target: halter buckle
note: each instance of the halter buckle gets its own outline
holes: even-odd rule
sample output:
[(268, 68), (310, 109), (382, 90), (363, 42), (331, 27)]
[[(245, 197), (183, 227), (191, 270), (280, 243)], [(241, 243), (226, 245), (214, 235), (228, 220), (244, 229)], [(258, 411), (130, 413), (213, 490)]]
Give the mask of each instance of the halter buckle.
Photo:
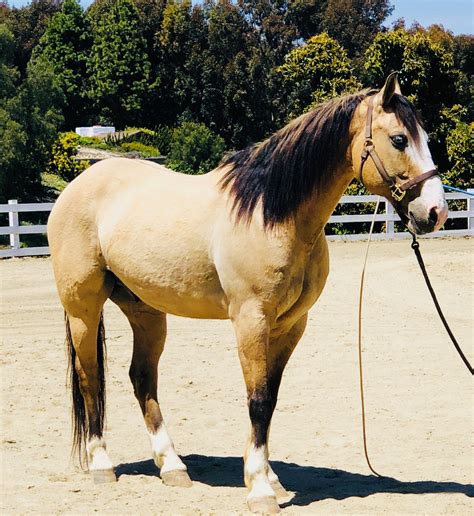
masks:
[(390, 187), (390, 188), (392, 196), (397, 202), (399, 202), (405, 197), (406, 193), (399, 185), (395, 184)]

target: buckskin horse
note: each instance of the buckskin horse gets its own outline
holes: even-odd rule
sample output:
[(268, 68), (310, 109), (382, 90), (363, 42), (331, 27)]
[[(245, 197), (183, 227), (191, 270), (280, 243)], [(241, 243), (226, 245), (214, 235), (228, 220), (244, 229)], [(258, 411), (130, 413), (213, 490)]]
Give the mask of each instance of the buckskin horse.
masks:
[(323, 228), (346, 188), (355, 177), (371, 192), (387, 197), (411, 232), (421, 234), (437, 230), (447, 218), (447, 203), (427, 145), (427, 137), (414, 106), (401, 94), (396, 74), (391, 74), (380, 91), (366, 90), (325, 102), (292, 122), (262, 142), (225, 158), (215, 170), (200, 176), (184, 175), (144, 161), (115, 158), (96, 163), (75, 179), (58, 198), (48, 222), (48, 234), (58, 294), (65, 311), (73, 396), (74, 444), (84, 455), (95, 482), (115, 481), (113, 466), (108, 456), (103, 433), (105, 405), (103, 304), (110, 298), (127, 316), (133, 331), (133, 355), (129, 374), (151, 441), (152, 453), (163, 483), (178, 486), (192, 485), (184, 463), (179, 458), (163, 421), (157, 394), (158, 364), (166, 339), (166, 314), (195, 318), (230, 319), (234, 327), (246, 389), (251, 428), (244, 456), (244, 479), (249, 491), (247, 501), (251, 512), (279, 512), (277, 499), (287, 494), (267, 461), (269, 431), (283, 370), (305, 329), (308, 311), (320, 296), (329, 271), (328, 248)]

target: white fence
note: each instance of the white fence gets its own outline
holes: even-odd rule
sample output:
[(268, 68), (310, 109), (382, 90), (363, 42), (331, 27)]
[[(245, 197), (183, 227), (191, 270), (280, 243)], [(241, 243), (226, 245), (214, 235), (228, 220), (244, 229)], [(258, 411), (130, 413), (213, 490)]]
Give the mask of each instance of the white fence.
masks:
[[(421, 238), (436, 238), (450, 236), (474, 236), (474, 196), (474, 189), (467, 189), (468, 194), (460, 193), (446, 193), (446, 200), (464, 200), (467, 204), (467, 210), (449, 211), (449, 219), (467, 219), (467, 228), (454, 230), (442, 230), (432, 234), (425, 235)], [(381, 200), (381, 207), (384, 207), (384, 212), (377, 214), (375, 220), (384, 223), (385, 232), (379, 233), (375, 233), (372, 237), (373, 240), (384, 240), (406, 238), (411, 238), (410, 234), (406, 231), (402, 232), (395, 232), (395, 222), (401, 221), (399, 217), (395, 212), (392, 205), (382, 197)], [(340, 223), (344, 224), (358, 222), (371, 222), (374, 214), (364, 214), (362, 215), (334, 215), (330, 217), (328, 223)], [(360, 196), (342, 196), (339, 204), (348, 204), (376, 202), (379, 197), (372, 195)], [(353, 234), (328, 235), (329, 240), (367, 240), (367, 233)]]
[(8, 213), (9, 225), (0, 227), (0, 235), (9, 235), (10, 248), (0, 249), (0, 257), (13, 257), (28, 256), (49, 255), (49, 247), (21, 247), (20, 235), (29, 234), (46, 234), (47, 229), (47, 225), (21, 225), (19, 221), (19, 213), (32, 212), (50, 212), (55, 203), (32, 203), (18, 204), (16, 200), (9, 200), (7, 204), (0, 205), (0, 213)]
[[(21, 247), (20, 235), (29, 234), (46, 234), (46, 225), (22, 225), (19, 220), (19, 214), (29, 212), (50, 212), (55, 203), (34, 203), (18, 204), (16, 200), (11, 200), (6, 204), (0, 205), (0, 213), (8, 213), (9, 225), (0, 227), (0, 235), (9, 235), (9, 247), (0, 249), (0, 258), (11, 257), (49, 255), (49, 247)], [(450, 211), (449, 219), (460, 218), (467, 219), (467, 229), (449, 230), (440, 231), (425, 236), (431, 238), (449, 236), (474, 236), (474, 197), (460, 193), (449, 193), (445, 196), (449, 200), (466, 200), (468, 210)], [(400, 220), (390, 203), (381, 198), (381, 204), (384, 208), (384, 212), (379, 213), (375, 220), (384, 223), (385, 232), (373, 234), (373, 239), (385, 239), (406, 238), (410, 235), (406, 232), (395, 232), (395, 222)], [(330, 217), (329, 223), (338, 223), (343, 224), (352, 223), (369, 222), (373, 219), (371, 213), (361, 215), (334, 215)], [(339, 204), (370, 203), (376, 202), (378, 197), (371, 195), (364, 196), (343, 196)], [(329, 240), (363, 240), (367, 238), (367, 233), (353, 234), (329, 235)], [(474, 194), (474, 189), (468, 189), (469, 194)]]

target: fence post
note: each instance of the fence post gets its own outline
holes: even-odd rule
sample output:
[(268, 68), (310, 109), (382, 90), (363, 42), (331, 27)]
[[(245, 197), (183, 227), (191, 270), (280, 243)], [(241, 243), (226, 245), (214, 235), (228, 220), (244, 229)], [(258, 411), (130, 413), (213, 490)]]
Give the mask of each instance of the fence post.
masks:
[[(9, 236), (10, 238), (10, 246), (14, 249), (20, 249), (20, 239), (19, 235), (16, 231), (18, 230), (19, 224), (19, 217), (17, 211), (10, 211), (8, 215), (9, 215), (9, 226), (12, 231)], [(14, 205), (18, 204), (17, 200), (8, 200), (8, 205)]]
[(473, 195), (467, 196), (467, 208), (469, 212), (467, 222), (467, 226), (468, 230), (474, 229), (474, 198), (471, 196), (474, 195), (474, 188), (469, 188), (468, 187), (467, 192)]
[(395, 231), (394, 228), (394, 221), (390, 220), (388, 220), (388, 216), (390, 216), (394, 214), (394, 209), (392, 205), (389, 201), (385, 199), (385, 209), (387, 217), (386, 224), (386, 233), (390, 235), (393, 235)]

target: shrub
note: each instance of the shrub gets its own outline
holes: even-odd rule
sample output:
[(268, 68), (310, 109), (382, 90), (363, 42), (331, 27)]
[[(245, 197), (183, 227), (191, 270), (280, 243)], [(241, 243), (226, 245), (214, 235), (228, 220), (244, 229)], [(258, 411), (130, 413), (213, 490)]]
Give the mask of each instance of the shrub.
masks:
[(172, 141), (173, 137), (173, 130), (166, 126), (158, 126), (154, 131), (154, 143), (159, 149), (163, 156), (167, 156), (169, 154)]
[(77, 135), (77, 142), (78, 146), (90, 147), (98, 149), (102, 149), (104, 150), (108, 149), (108, 145), (104, 142), (104, 140), (98, 137), (93, 137), (81, 136)]
[(160, 154), (157, 148), (153, 146), (144, 144), (140, 142), (125, 142), (120, 145), (121, 149), (127, 152), (135, 152), (139, 153), (141, 157), (147, 157), (156, 156)]
[(204, 173), (215, 168), (221, 159), (225, 149), (224, 140), (213, 132), (203, 124), (199, 124), (191, 122), (185, 122), (173, 131), (172, 140), (168, 157), (167, 165), (174, 170), (190, 174), (199, 174)]
[[(107, 149), (116, 150), (127, 148), (128, 144), (139, 144), (151, 148), (146, 150), (142, 149), (150, 155), (155, 156), (160, 154), (160, 135), (155, 131), (145, 128), (138, 128), (128, 127), (123, 131), (116, 133), (109, 134), (101, 141), (105, 145)], [(131, 146), (129, 151), (134, 151), (141, 152), (138, 145), (136, 149)]]
[(462, 188), (473, 188), (473, 183), (472, 176), (474, 157), (474, 124), (472, 121), (470, 124), (460, 121), (448, 134), (446, 142), (448, 158), (452, 168), (443, 174), (443, 178), (446, 183)]
[(89, 162), (80, 162), (74, 159), (77, 153), (78, 149), (79, 136), (73, 132), (67, 132), (65, 133), (60, 133), (58, 138), (53, 145), (52, 152), (52, 158), (48, 167), (48, 172), (58, 175), (66, 181), (71, 181), (81, 173), (85, 169), (89, 166)]

